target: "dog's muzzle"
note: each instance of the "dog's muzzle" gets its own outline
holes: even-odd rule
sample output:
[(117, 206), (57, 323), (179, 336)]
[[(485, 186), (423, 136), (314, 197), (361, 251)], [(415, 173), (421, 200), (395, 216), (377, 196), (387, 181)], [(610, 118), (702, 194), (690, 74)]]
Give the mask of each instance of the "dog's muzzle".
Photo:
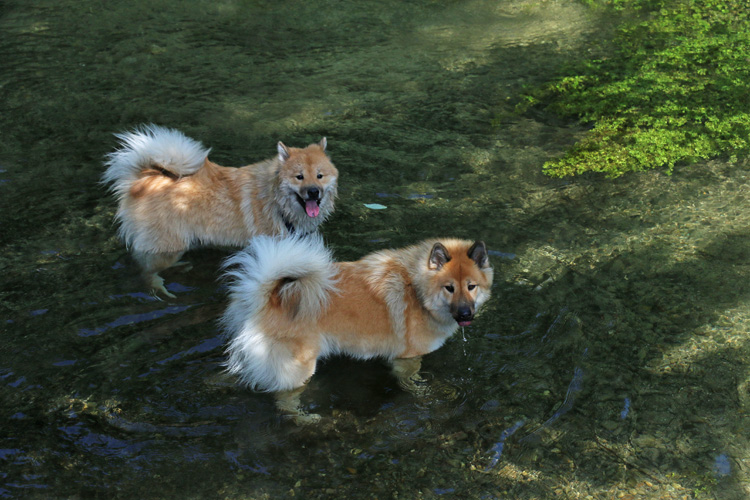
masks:
[(298, 194), (297, 195), (297, 200), (305, 211), (308, 216), (313, 218), (318, 216), (320, 212), (320, 204), (322, 197), (320, 190), (316, 187), (310, 187), (302, 190), (304, 197)]
[(474, 315), (471, 307), (467, 306), (460, 306), (454, 311), (453, 316), (455, 320), (459, 326), (468, 326), (470, 325)]

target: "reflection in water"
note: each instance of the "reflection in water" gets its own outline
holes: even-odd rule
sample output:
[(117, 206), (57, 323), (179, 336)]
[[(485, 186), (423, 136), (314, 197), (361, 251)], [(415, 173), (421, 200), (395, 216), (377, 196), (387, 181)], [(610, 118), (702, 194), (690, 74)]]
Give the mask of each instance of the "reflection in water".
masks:
[(252, 465), (245, 464), (241, 462), (240, 457), (240, 452), (227, 450), (225, 454), (226, 459), (230, 462), (231, 465), (237, 468), (251, 472), (256, 473), (262, 474), (267, 476), (271, 475), (270, 469), (263, 465), (258, 462), (256, 462)]
[(74, 445), (79, 447), (88, 452), (107, 457), (115, 457), (128, 459), (142, 453), (144, 449), (148, 445), (147, 442), (127, 441), (115, 438), (111, 436), (94, 432), (80, 424), (59, 427), (64, 439), (70, 440)]
[(727, 476), (731, 474), (731, 462), (727, 454), (723, 453), (716, 457), (714, 462), (713, 471), (715, 476), (720, 477)]
[(503, 259), (512, 260), (516, 258), (516, 254), (503, 252), (496, 250), (488, 250), (488, 254), (493, 257), (497, 257), (501, 259)]
[(79, 360), (72, 359), (74, 360), (65, 360), (59, 361), (52, 363), (54, 367), (55, 366), (58, 367), (71, 366), (75, 365)]
[(620, 414), (620, 419), (623, 420), (627, 418), (630, 412), (630, 398), (626, 397), (624, 399), (624, 403), (623, 408)]
[(158, 298), (145, 292), (132, 292), (124, 294), (112, 294), (109, 298), (114, 300), (119, 299), (124, 297), (128, 297), (137, 299), (140, 301), (148, 301), (153, 302), (159, 300)]
[(512, 426), (502, 431), (498, 441), (493, 446), (489, 451), (492, 455), (490, 462), (485, 470), (488, 471), (495, 467), (501, 458), (506, 439), (511, 436), (526, 423), (522, 420), (517, 422)]
[(572, 409), (576, 399), (577, 393), (580, 392), (583, 387), (582, 381), (584, 372), (581, 368), (576, 367), (566, 393), (565, 398), (562, 404), (549, 419), (544, 422), (541, 427), (536, 429), (522, 439), (522, 441), (529, 439), (539, 433), (542, 428), (551, 426), (556, 421)]
[(108, 330), (121, 326), (135, 324), (160, 318), (166, 315), (176, 314), (187, 310), (194, 305), (187, 305), (185, 306), (170, 306), (166, 308), (154, 311), (150, 311), (145, 313), (131, 314), (120, 317), (109, 323), (101, 327), (89, 328), (83, 328), (79, 329), (79, 335), (85, 337), (98, 335)]
[(224, 338), (220, 335), (203, 341), (198, 345), (192, 347), (186, 350), (173, 355), (165, 359), (156, 362), (161, 365), (167, 363), (180, 359), (193, 354), (210, 352), (222, 346), (224, 342)]

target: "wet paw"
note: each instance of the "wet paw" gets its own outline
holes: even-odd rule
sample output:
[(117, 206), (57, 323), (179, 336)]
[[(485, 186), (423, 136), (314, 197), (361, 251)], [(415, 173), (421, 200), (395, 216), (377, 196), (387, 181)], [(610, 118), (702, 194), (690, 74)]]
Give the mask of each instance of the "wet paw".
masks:
[(400, 387), (409, 392), (417, 396), (426, 396), (429, 392), (429, 387), (426, 381), (421, 377), (417, 374), (412, 376), (412, 377), (400, 379), (398, 381)]
[(309, 413), (301, 413), (294, 415), (289, 415), (293, 422), (298, 425), (309, 425), (316, 424), (320, 422), (322, 418), (319, 414)]
[(167, 290), (164, 285), (164, 279), (158, 275), (154, 274), (151, 279), (150, 285), (157, 298), (159, 298), (159, 294), (162, 294), (167, 297), (172, 298), (176, 298), (176, 296)]

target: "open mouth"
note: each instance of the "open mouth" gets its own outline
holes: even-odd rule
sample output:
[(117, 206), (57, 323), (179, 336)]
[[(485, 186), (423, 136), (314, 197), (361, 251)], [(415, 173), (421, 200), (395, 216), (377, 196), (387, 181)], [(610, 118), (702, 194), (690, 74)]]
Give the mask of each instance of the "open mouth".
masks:
[(321, 198), (316, 199), (310, 198), (306, 200), (300, 196), (296, 195), (298, 201), (305, 211), (309, 217), (314, 218), (318, 216), (320, 212), (320, 206)]
[(464, 327), (464, 326), (468, 326), (471, 324), (471, 320), (465, 320), (461, 321), (457, 321), (458, 325)]

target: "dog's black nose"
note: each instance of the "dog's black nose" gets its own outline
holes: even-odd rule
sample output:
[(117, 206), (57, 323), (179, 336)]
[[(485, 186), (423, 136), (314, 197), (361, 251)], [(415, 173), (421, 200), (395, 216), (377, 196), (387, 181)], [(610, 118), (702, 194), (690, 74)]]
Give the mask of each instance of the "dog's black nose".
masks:
[(470, 321), (473, 317), (473, 315), (470, 306), (461, 306), (456, 310), (456, 314), (454, 316), (455, 320), (460, 322), (461, 321)]
[(308, 199), (318, 200), (320, 197), (320, 193), (319, 189), (315, 187), (312, 187), (307, 189), (307, 193)]

